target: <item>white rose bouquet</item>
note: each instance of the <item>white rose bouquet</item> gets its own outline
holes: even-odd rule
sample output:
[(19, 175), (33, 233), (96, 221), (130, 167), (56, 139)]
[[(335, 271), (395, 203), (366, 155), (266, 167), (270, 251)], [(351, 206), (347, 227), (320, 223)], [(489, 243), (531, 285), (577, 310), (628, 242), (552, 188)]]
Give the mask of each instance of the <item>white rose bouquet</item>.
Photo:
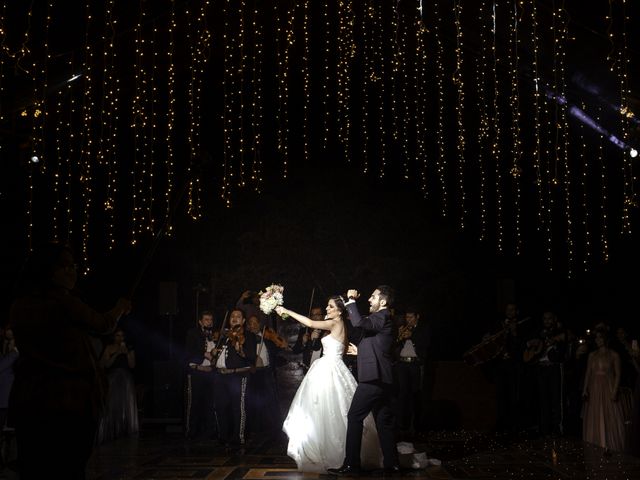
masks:
[(277, 284), (272, 284), (259, 293), (260, 301), (260, 307), (261, 311), (268, 315), (278, 306), (282, 306), (284, 301), (283, 296), (284, 286)]

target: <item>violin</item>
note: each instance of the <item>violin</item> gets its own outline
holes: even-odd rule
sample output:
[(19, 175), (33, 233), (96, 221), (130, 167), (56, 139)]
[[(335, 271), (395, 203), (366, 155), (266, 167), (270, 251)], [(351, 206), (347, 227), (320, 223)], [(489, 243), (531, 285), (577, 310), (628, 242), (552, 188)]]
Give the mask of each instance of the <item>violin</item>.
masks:
[(288, 343), (286, 339), (278, 335), (276, 331), (270, 327), (266, 327), (263, 334), (264, 338), (271, 341), (278, 347), (284, 349), (288, 349)]
[(231, 341), (235, 348), (239, 353), (245, 341), (245, 331), (243, 325), (238, 325), (231, 328), (227, 333), (227, 338)]
[[(406, 339), (405, 336), (407, 332), (411, 333), (414, 329), (416, 325), (415, 324), (411, 325), (404, 324), (399, 327), (396, 341), (399, 342)], [(406, 338), (410, 338), (411, 334), (410, 336)]]

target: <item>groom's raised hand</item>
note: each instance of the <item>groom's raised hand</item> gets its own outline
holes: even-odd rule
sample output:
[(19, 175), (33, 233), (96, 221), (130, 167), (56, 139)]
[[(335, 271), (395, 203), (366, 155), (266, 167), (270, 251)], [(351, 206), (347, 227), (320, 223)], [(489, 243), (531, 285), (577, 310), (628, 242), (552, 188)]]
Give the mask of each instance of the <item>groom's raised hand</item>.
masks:
[(347, 293), (347, 295), (348, 299), (353, 300), (357, 300), (359, 297), (360, 296), (357, 290), (353, 289), (349, 289)]

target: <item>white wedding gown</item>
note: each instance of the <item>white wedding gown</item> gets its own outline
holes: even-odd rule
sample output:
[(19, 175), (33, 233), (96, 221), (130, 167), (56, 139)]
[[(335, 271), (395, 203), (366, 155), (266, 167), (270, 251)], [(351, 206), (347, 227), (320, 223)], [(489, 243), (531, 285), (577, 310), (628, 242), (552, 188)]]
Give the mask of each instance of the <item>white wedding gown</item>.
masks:
[[(287, 454), (296, 461), (299, 470), (305, 472), (325, 473), (327, 469), (340, 467), (344, 461), (348, 410), (357, 386), (357, 382), (343, 361), (344, 345), (330, 335), (322, 337), (323, 356), (313, 363), (300, 385), (292, 402), (283, 427), (289, 438)], [(361, 454), (362, 469), (373, 469), (382, 467), (382, 455), (373, 419), (371, 415), (365, 418)]]

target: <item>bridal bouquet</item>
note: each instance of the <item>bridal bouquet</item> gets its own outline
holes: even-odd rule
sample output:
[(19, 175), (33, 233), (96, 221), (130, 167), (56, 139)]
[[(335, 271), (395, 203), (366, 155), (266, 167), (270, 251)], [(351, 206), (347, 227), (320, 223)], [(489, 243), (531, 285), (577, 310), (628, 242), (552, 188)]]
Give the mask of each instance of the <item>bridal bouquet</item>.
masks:
[(268, 315), (278, 306), (283, 305), (283, 296), (284, 286), (277, 284), (272, 284), (259, 293), (260, 299), (260, 307), (261, 311)]

